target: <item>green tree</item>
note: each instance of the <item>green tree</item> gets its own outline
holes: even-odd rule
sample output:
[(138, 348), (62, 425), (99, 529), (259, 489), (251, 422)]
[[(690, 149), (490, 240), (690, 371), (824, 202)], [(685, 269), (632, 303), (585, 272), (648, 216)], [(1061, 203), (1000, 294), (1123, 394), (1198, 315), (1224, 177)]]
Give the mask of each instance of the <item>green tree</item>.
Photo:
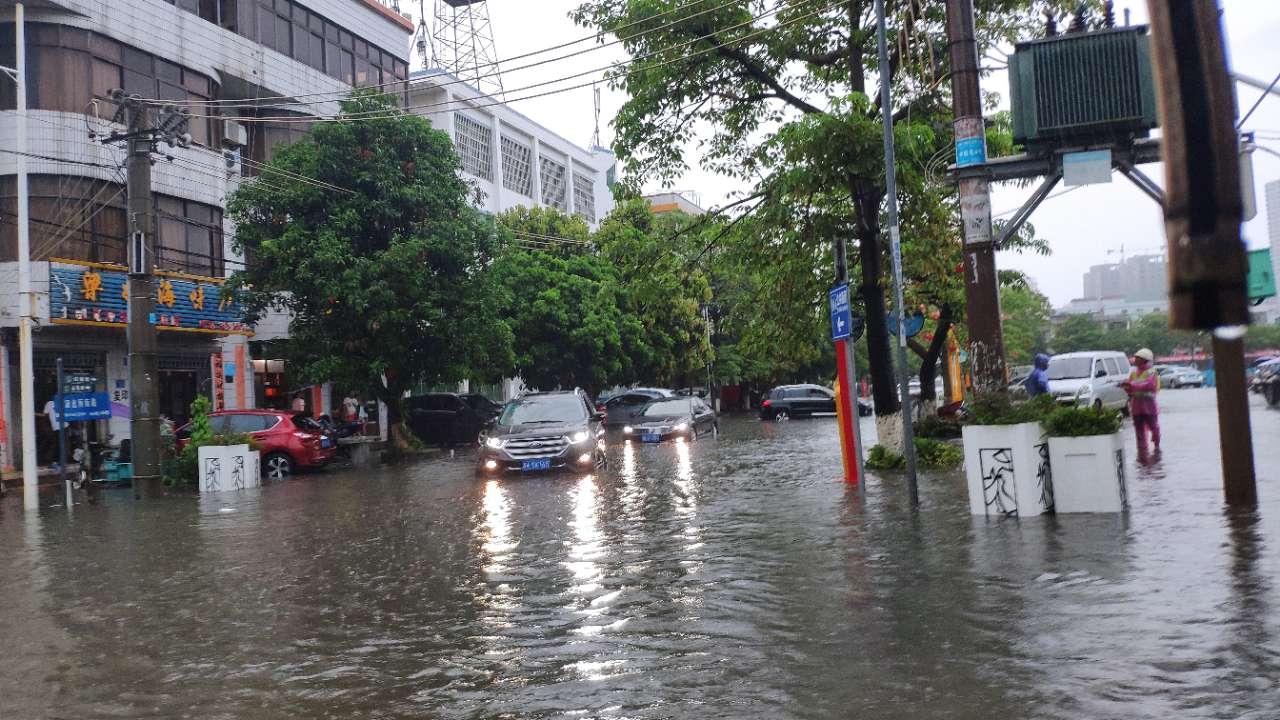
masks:
[[(885, 315), (885, 245), (880, 231), (886, 184), (880, 144), (882, 112), (874, 84), (883, 76), (894, 84), (895, 107), (887, 109), (897, 126), (903, 194), (913, 193), (910, 176), (925, 177), (936, 167), (941, 130), (950, 124), (946, 55), (927, 50), (946, 47), (944, 4), (913, 2), (889, 19), (892, 49), (888, 73), (877, 67), (872, 3), (856, 0), (824, 8), (801, 2), (779, 9), (765, 0), (689, 4), (680, 0), (597, 0), (582, 4), (573, 14), (578, 23), (621, 36), (632, 63), (614, 74), (611, 82), (629, 96), (614, 122), (617, 138), (613, 147), (638, 182), (675, 180), (687, 170), (686, 147), (699, 150), (702, 168), (741, 180), (746, 188), (741, 199), (755, 229), (738, 261), (751, 268), (762, 295), (761, 311), (789, 316), (790, 322), (755, 328), (758, 337), (792, 337), (796, 342), (781, 347), (808, 350), (820, 324), (826, 290), (832, 283), (830, 247), (837, 235), (856, 240), (858, 289), (866, 318), (870, 370), (877, 409), (883, 416), (898, 411)], [(975, 18), (979, 51), (1028, 35), (1045, 8), (1064, 9), (1066, 1), (980, 0)]]
[(237, 227), (236, 242), (252, 262), (233, 278), (252, 320), (272, 306), (286, 310), (292, 315), (287, 349), (292, 371), (305, 381), (332, 380), (387, 403), (398, 444), (413, 444), (403, 425), (403, 396), (412, 387), (473, 378), (495, 378), (512, 366), (512, 335), (496, 304), (497, 295), (486, 270), (498, 246), (492, 223), (472, 207), (474, 191), (458, 177), (459, 162), (448, 136), (417, 116), (390, 114), (396, 103), (391, 96), (359, 91), (341, 105), (344, 114), (371, 113), (357, 122), (317, 122), (304, 139), (277, 152), (269, 167), (315, 179), (318, 183), (247, 182), (232, 197), (228, 210)]
[(1005, 285), (1001, 290), (1004, 340), (1008, 362), (1012, 364), (1030, 364), (1037, 352), (1047, 352), (1050, 342), (1052, 309), (1048, 298), (1026, 284)]
[(643, 350), (644, 329), (637, 319), (623, 312), (626, 301), (614, 269), (603, 259), (589, 251), (559, 252), (526, 249), (513, 244), (493, 265), (492, 274), (501, 291), (503, 316), (507, 318), (516, 337), (514, 371), (530, 386), (541, 389), (582, 387), (594, 395), (605, 386), (634, 378), (635, 354)]
[(1052, 339), (1052, 348), (1055, 353), (1062, 353), (1102, 349), (1105, 332), (1101, 325), (1092, 317), (1088, 315), (1077, 314), (1068, 316), (1055, 328)]

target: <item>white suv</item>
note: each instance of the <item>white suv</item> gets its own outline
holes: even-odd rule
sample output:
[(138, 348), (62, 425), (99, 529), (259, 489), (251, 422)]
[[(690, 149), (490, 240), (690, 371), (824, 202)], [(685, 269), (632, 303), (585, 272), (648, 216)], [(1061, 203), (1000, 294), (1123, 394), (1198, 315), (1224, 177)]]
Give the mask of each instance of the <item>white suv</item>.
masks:
[(1127, 356), (1123, 353), (1114, 351), (1088, 351), (1056, 355), (1051, 358), (1048, 369), (1049, 391), (1057, 402), (1065, 404), (1087, 405), (1122, 410), (1127, 407), (1127, 396), (1120, 384), (1128, 380), (1131, 369)]

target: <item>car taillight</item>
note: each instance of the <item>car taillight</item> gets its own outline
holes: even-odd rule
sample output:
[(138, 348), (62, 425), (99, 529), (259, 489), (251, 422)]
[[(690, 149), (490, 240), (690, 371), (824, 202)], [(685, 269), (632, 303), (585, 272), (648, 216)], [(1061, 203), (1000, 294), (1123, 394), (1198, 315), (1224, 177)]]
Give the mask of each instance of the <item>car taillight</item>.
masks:
[(762, 407), (767, 408), (771, 407), (772, 403), (771, 399), (765, 399), (762, 404)]

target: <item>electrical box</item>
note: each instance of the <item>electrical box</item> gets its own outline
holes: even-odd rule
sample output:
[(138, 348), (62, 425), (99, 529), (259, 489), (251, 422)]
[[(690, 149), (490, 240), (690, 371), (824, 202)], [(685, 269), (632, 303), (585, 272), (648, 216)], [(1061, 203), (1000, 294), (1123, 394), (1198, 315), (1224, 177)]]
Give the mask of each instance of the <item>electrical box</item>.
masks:
[(1014, 141), (1030, 148), (1044, 148), (1066, 144), (1109, 144), (1146, 136), (1158, 125), (1154, 83), (1146, 25), (1067, 34), (1017, 44), (1008, 64)]

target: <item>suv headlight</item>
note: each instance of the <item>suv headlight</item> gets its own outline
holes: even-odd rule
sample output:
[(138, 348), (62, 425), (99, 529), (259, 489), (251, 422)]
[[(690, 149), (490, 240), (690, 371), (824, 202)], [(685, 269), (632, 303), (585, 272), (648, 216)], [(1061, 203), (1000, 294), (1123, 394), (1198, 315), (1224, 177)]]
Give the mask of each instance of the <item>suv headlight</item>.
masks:
[(674, 425), (673, 430), (677, 432), (682, 432), (688, 429), (689, 426), (687, 422), (680, 422)]
[(634, 430), (632, 426), (626, 425), (628, 426), (624, 426), (623, 430), (624, 434), (630, 434), (634, 432)]
[(495, 449), (499, 449), (506, 443), (503, 439), (496, 437), (490, 437), (485, 440), (485, 444), (488, 448)]
[(571, 444), (578, 444), (583, 443), (590, 439), (590, 434), (586, 431), (578, 431), (566, 437)]

